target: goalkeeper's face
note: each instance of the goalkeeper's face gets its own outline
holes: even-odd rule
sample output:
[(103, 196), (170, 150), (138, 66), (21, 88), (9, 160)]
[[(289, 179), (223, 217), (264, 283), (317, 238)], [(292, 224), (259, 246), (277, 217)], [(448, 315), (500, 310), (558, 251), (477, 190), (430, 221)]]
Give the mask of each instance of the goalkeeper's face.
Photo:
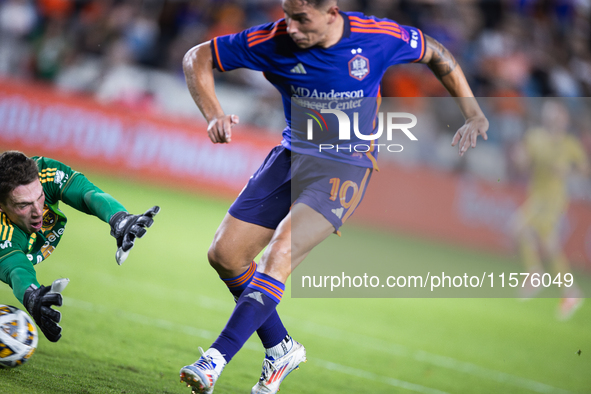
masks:
[(41, 230), (43, 223), (43, 211), (45, 200), (45, 195), (40, 181), (37, 180), (29, 184), (16, 187), (8, 196), (7, 201), (0, 203), (0, 210), (6, 214), (12, 223), (28, 233), (33, 233)]

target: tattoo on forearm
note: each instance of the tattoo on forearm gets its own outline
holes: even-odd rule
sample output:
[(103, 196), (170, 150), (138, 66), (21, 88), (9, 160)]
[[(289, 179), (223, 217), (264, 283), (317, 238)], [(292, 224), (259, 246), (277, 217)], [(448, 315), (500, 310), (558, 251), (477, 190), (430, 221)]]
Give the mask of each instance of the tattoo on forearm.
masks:
[(428, 46), (432, 49), (433, 52), (432, 57), (427, 66), (432, 70), (436, 77), (440, 79), (454, 71), (457, 66), (457, 62), (453, 56), (442, 44), (432, 38), (427, 41)]

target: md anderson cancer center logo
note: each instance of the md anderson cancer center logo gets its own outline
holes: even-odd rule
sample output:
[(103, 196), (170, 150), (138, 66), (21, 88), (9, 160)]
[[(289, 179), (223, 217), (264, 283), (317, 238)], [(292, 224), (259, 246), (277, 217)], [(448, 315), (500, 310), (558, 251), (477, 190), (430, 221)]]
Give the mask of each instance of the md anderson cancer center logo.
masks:
[[(396, 132), (402, 132), (410, 141), (418, 141), (411, 129), (417, 125), (417, 117), (411, 113), (405, 112), (377, 112), (380, 107), (387, 108), (390, 103), (381, 98), (371, 97), (365, 97), (363, 90), (345, 91), (320, 91), (312, 87), (291, 86), (291, 90), (292, 114), (292, 126), (297, 132), (291, 136), (308, 148), (312, 145), (317, 146), (318, 152), (337, 152), (360, 153), (386, 151), (394, 153), (403, 151), (403, 146), (392, 141)], [(377, 143), (384, 134), (388, 143)]]

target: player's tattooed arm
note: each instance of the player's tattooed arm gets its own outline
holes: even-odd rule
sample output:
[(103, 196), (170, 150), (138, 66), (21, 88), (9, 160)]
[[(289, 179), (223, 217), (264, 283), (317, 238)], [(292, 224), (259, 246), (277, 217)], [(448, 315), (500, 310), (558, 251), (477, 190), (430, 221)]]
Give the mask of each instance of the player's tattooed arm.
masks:
[(466, 121), (464, 125), (457, 131), (452, 140), (452, 146), (458, 145), (459, 149), (459, 154), (463, 155), (470, 147), (475, 148), (478, 135), (486, 140), (489, 123), (479, 106), (475, 98), (464, 74), (460, 66), (448, 49), (431, 37), (425, 35), (426, 43), (426, 49), (424, 57), (420, 62), (427, 64), (434, 74), (440, 81), (450, 94), (456, 101)]
[(436, 40), (425, 34), (426, 45), (425, 54), (420, 62), (426, 64), (449, 92), (454, 97), (473, 97), (473, 94), (469, 86), (461, 68), (454, 57), (447, 48)]
[(188, 89), (193, 99), (208, 123), (208, 127), (207, 132), (210, 139), (213, 143), (227, 143), (231, 141), (231, 129), (233, 125), (239, 123), (239, 119), (237, 115), (226, 115), (223, 110), (216, 96), (213, 72), (213, 59), (211, 53), (210, 42), (205, 42), (190, 49), (185, 55), (183, 59), (183, 69)]
[(428, 36), (427, 37), (427, 54), (430, 58), (427, 64), (434, 74), (440, 80), (454, 71), (458, 65), (453, 55), (440, 43), (436, 40)]

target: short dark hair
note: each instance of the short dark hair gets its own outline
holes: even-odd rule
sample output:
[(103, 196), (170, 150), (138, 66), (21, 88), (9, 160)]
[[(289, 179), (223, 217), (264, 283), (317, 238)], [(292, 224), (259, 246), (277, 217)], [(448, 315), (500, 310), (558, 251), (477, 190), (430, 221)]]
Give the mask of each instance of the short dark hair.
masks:
[(0, 202), (5, 203), (10, 193), (19, 186), (23, 185), (27, 185), (38, 179), (38, 167), (36, 162), (25, 155), (21, 152), (17, 151), (6, 151), (0, 155)]
[(301, 1), (317, 9), (321, 9), (325, 7), (327, 5), (334, 2), (336, 6), (338, 0), (303, 0)]

